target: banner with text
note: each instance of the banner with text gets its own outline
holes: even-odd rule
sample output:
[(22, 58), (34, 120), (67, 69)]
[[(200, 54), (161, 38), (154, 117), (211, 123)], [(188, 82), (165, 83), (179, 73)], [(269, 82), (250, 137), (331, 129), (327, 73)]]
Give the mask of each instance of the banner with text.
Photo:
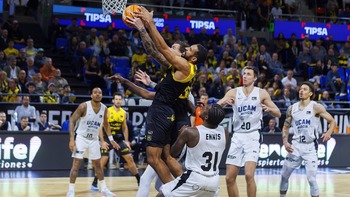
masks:
[(283, 33), (285, 38), (290, 39), (292, 34), (295, 33), (298, 39), (304, 39), (308, 33), (310, 40), (316, 40), (322, 38), (328, 41), (329, 36), (332, 35), (334, 41), (338, 41), (345, 42), (350, 40), (350, 25), (334, 24), (327, 23), (309, 22), (305, 22), (283, 21), (278, 21), (278, 20), (274, 22), (274, 37), (277, 38), (280, 33)]
[[(120, 14), (114, 15), (103, 15), (101, 8), (78, 7), (76, 6), (54, 5), (53, 8), (53, 15), (60, 16), (59, 23), (64, 26), (72, 24), (72, 19), (73, 17), (77, 18), (77, 22), (79, 26), (101, 28), (105, 28), (109, 25), (116, 29), (121, 28), (131, 30), (133, 29), (127, 26), (123, 22)], [(182, 33), (188, 33), (192, 28), (196, 34), (201, 32), (201, 28), (205, 28), (208, 35), (213, 34), (215, 28), (220, 28), (220, 35), (226, 35), (228, 27), (232, 29), (233, 34), (235, 34), (235, 26), (236, 28), (235, 20), (231, 18), (217, 17), (210, 18), (208, 17), (194, 17), (189, 15), (181, 17), (174, 17), (168, 14), (158, 15), (153, 17), (155, 24), (160, 32), (163, 29), (165, 25), (168, 25), (170, 32), (173, 32), (177, 25)]]

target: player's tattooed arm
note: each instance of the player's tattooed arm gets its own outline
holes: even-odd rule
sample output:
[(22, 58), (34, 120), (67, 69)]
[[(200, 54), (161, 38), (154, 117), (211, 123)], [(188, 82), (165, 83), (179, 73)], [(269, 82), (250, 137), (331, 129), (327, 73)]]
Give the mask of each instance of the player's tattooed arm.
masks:
[(140, 30), (140, 34), (144, 48), (148, 54), (149, 54), (159, 63), (164, 66), (169, 67), (170, 64), (169, 63), (166, 59), (156, 48), (154, 43), (147, 32), (145, 28), (143, 28)]
[(286, 113), (286, 117), (282, 131), (282, 135), (283, 143), (286, 142), (288, 142), (289, 129), (291, 125), (292, 119), (292, 106), (289, 106)]

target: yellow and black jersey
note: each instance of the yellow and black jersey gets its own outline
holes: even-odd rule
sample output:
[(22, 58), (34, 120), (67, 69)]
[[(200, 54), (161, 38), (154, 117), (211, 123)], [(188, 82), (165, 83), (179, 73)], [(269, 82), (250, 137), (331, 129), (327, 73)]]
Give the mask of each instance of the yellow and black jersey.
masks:
[(123, 122), (125, 121), (126, 117), (126, 113), (124, 109), (120, 108), (119, 109), (117, 112), (113, 105), (112, 106), (108, 108), (109, 115), (108, 117), (108, 121), (110, 125), (112, 135), (121, 134), (122, 134), (122, 130)]
[[(177, 99), (182, 95), (184, 96), (183, 97), (187, 99), (190, 90), (191, 89), (187, 87), (191, 84), (193, 78), (195, 77), (197, 69), (196, 65), (189, 63), (190, 67), (190, 72), (188, 76), (185, 79), (181, 80), (176, 80), (174, 77), (175, 72), (175, 68), (168, 69), (166, 77), (163, 79), (156, 89), (157, 91), (153, 103), (167, 104), (174, 105), (176, 100)], [(189, 92), (184, 94), (185, 90)]]

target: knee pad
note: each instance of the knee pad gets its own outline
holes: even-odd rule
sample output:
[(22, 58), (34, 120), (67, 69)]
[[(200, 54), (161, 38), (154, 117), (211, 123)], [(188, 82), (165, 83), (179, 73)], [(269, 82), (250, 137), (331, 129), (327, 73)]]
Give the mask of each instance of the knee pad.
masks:
[(292, 173), (294, 170), (294, 168), (291, 168), (284, 165), (282, 168), (281, 176), (280, 187), (280, 191), (287, 191), (288, 189), (289, 182), (289, 178)]
[(310, 190), (311, 196), (318, 196), (319, 194), (319, 190), (318, 185), (316, 180), (316, 176), (317, 172), (315, 171), (308, 171), (307, 174), (307, 178), (310, 186)]

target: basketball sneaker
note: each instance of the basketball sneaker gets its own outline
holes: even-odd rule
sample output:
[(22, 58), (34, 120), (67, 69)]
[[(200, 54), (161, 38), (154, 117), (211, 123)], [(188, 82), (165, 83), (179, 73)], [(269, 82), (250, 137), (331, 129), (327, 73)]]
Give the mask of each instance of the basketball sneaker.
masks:
[(109, 189), (105, 188), (105, 189), (101, 191), (102, 197), (116, 197), (116, 194), (112, 193)]
[(99, 188), (97, 186), (93, 185), (91, 185), (91, 190), (94, 191), (99, 191)]
[(74, 197), (75, 196), (74, 191), (68, 191), (66, 197)]

